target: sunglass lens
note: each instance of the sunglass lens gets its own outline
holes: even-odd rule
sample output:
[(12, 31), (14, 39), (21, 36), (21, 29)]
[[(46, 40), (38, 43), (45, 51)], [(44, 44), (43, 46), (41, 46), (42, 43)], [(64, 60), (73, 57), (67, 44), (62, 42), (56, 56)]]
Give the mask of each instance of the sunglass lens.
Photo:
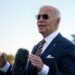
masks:
[(43, 19), (47, 20), (48, 19), (48, 15), (46, 14), (44, 14), (43, 17)]
[(38, 21), (41, 17), (46, 20), (49, 18), (47, 14), (43, 14), (45, 15), (37, 15), (36, 17)]
[(37, 18), (38, 21), (40, 19), (41, 15), (37, 15), (36, 19)]

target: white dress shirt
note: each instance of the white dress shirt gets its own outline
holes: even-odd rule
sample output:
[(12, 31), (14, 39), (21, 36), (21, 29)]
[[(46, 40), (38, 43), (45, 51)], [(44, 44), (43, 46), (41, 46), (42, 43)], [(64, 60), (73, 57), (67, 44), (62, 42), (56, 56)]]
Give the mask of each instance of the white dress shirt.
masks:
[[(56, 31), (54, 32), (45, 38), (44, 38), (46, 42), (45, 43), (42, 49), (42, 54), (48, 46), (59, 33), (59, 31)], [(41, 72), (38, 73), (38, 75), (48, 75), (49, 67), (48, 66), (44, 64), (43, 68), (42, 68)]]

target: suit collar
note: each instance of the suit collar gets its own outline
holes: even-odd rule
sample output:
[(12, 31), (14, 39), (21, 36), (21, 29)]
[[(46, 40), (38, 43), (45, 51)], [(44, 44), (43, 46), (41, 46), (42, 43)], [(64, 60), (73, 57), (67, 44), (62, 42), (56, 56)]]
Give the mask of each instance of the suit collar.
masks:
[(52, 40), (52, 41), (46, 49), (42, 54), (42, 56), (46, 56), (50, 54), (54, 54), (52, 53), (56, 51), (54, 51), (56, 48), (57, 44), (58, 44), (62, 43), (60, 41), (62, 37), (60, 33)]
[[(54, 48), (55, 48), (57, 44), (60, 44), (60, 41), (62, 37), (60, 33), (52, 40), (52, 41), (43, 53), (42, 55), (46, 56), (44, 55), (49, 54), (50, 54)], [(35, 54), (37, 48), (39, 44), (39, 43), (36, 45), (35, 45), (32, 51), (33, 54)]]
[(55, 37), (56, 39), (56, 35), (57, 37), (59, 33), (60, 32), (56, 31), (54, 32), (45, 38), (44, 38), (46, 42), (45, 43), (42, 49), (42, 54), (48, 46), (50, 43), (51, 45), (51, 43), (54, 39)]
[(44, 38), (47, 43), (50, 44), (55, 37), (59, 34), (59, 31), (56, 31), (54, 32), (46, 37), (47, 38)]

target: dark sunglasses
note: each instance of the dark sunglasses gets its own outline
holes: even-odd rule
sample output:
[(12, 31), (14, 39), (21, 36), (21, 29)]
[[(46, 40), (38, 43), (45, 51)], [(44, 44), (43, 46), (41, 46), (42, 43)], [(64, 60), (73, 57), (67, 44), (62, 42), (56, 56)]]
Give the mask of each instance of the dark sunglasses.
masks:
[(40, 15), (40, 14), (36, 16), (37, 21), (38, 20), (42, 17), (45, 21), (46, 20), (50, 17), (46, 14)]

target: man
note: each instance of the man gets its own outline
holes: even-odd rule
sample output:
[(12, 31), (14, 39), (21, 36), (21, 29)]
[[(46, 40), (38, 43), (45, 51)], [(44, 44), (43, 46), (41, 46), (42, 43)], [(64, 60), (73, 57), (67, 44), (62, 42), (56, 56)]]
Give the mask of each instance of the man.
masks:
[(6, 54), (4, 53), (0, 53), (0, 75), (12, 75), (12, 70), (11, 72), (12, 66), (7, 62), (6, 58)]
[(29, 61), (30, 61), (28, 65), (27, 72), (28, 70), (27, 75), (75, 75), (75, 45), (73, 44), (68, 40), (61, 35), (58, 31), (59, 24), (61, 19), (61, 17), (60, 13), (58, 9), (52, 6), (44, 6), (42, 7), (41, 7), (38, 15), (37, 16), (37, 26), (39, 31), (42, 35), (44, 40), (45, 40), (45, 43), (44, 44), (40, 55), (36, 55), (36, 53), (38, 50), (39, 43), (36, 45), (34, 47), (32, 51), (32, 54), (29, 55)]

